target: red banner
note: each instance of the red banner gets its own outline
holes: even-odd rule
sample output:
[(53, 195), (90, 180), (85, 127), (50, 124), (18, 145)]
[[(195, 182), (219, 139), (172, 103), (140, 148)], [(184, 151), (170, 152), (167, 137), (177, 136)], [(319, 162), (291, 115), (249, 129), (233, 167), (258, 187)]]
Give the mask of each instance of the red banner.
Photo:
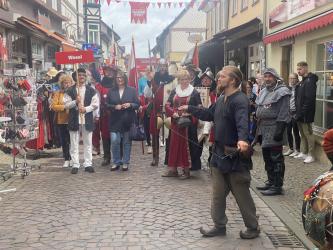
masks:
[(82, 50), (78, 51), (74, 51), (60, 52), (56, 52), (55, 57), (57, 65), (58, 64), (69, 64), (86, 63), (93, 62), (95, 61), (93, 53), (93, 51), (89, 50)]
[(129, 2), (131, 7), (131, 23), (146, 23), (147, 21), (147, 9), (149, 5), (149, 3), (145, 2)]

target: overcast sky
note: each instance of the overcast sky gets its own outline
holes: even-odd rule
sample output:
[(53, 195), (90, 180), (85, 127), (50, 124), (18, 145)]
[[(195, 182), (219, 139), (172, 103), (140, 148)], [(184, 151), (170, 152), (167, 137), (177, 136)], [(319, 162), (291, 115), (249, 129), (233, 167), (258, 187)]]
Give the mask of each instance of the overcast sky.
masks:
[(106, 0), (102, 6), (102, 20), (106, 23), (111, 27), (113, 26), (115, 31), (119, 34), (121, 38), (120, 45), (126, 45), (126, 53), (130, 53), (131, 47), (131, 41), (132, 35), (135, 40), (136, 58), (148, 57), (148, 38), (152, 49), (156, 43), (156, 37), (166, 28), (183, 9), (178, 7), (176, 8), (165, 8), (162, 6), (161, 8), (149, 6), (147, 14), (147, 24), (131, 24), (130, 16), (131, 12), (129, 3), (127, 2), (125, 7), (123, 2), (119, 3), (111, 2), (110, 6), (107, 5)]

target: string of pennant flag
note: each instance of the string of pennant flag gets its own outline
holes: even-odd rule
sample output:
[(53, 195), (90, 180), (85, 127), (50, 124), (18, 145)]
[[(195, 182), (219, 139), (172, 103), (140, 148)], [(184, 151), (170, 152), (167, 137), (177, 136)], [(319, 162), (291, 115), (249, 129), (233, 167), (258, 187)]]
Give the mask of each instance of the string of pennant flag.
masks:
[[(159, 8), (163, 7), (164, 8), (178, 8), (176, 7), (185, 8), (195, 8), (202, 9), (205, 5), (210, 4), (215, 4), (215, 7), (220, 0), (192, 0), (188, 1), (176, 0), (138, 0), (134, 1), (128, 0), (106, 0), (107, 4), (109, 5), (112, 3), (118, 4), (122, 3), (125, 7), (129, 4), (131, 8), (131, 23), (138, 23), (143, 24), (147, 23), (147, 11), (148, 7)], [(95, 0), (96, 4), (104, 4), (104, 0)]]
[(143, 0), (139, 1), (121, 0), (95, 0), (96, 4), (101, 3), (102, 5), (105, 1), (107, 5), (114, 4), (122, 4), (126, 7), (129, 4), (134, 2), (135, 3), (144, 3), (147, 5), (147, 9), (148, 7), (157, 8), (175, 8), (192, 7), (190, 8), (196, 7), (200, 7), (200, 5), (206, 4), (209, 2), (213, 2), (216, 6), (219, 1), (217, 0), (197, 0), (185, 1), (181, 1), (175, 0), (177, 1), (171, 0), (173, 1), (167, 0)]

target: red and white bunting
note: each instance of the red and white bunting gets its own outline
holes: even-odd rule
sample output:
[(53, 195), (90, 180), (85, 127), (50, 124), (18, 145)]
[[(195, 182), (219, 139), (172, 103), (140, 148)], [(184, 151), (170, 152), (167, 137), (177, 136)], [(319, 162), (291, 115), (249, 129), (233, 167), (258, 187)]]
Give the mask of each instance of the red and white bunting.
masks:
[(147, 9), (149, 5), (149, 3), (143, 2), (129, 2), (131, 7), (131, 23), (146, 23), (147, 21)]
[(111, 1), (112, 0), (107, 0), (108, 7), (110, 5)]

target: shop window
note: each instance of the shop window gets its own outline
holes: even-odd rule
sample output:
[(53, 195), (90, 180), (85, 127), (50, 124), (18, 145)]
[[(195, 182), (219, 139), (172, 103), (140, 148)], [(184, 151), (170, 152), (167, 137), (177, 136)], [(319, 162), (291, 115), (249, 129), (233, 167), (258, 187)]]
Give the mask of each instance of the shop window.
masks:
[(317, 94), (316, 92), (318, 108), (316, 106), (316, 112), (315, 125), (322, 128), (327, 129), (333, 127), (333, 41), (329, 41), (327, 42), (318, 44), (316, 47), (316, 69), (315, 73), (317, 74), (319, 79), (317, 83)]
[(42, 45), (39, 43), (34, 41), (33, 40), (31, 44), (32, 54), (42, 56), (43, 52), (42, 49)]
[(254, 55), (254, 47), (252, 46), (250, 47), (249, 48), (249, 57), (253, 57)]
[(55, 59), (55, 53), (57, 52), (57, 48), (52, 46), (48, 46), (47, 49), (47, 58), (50, 59)]
[(11, 37), (12, 45), (12, 49), (13, 53), (25, 54), (26, 52), (26, 38), (22, 35), (18, 35), (20, 34), (13, 33)]

